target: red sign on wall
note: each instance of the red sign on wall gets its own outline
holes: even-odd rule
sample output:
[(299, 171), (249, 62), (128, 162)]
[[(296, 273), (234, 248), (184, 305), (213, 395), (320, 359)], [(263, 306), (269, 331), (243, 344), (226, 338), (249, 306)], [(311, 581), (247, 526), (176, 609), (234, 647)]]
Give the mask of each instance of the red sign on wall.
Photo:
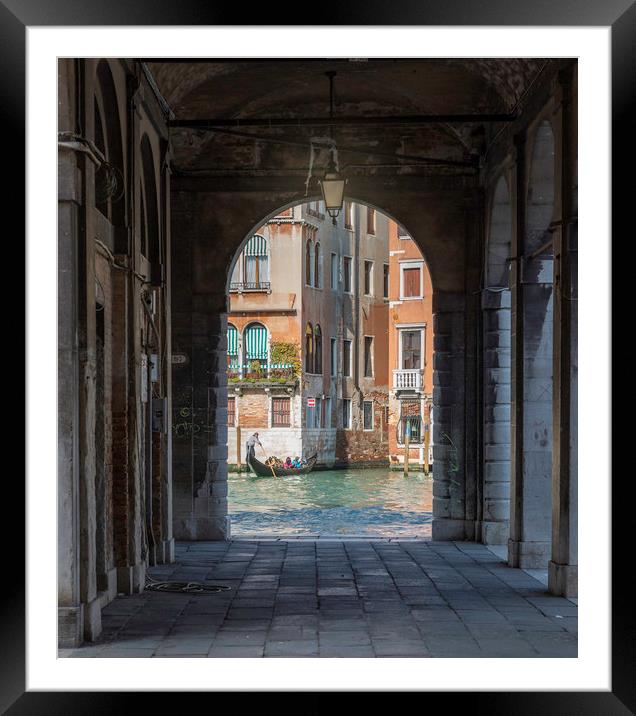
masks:
[(307, 406), (310, 407), (315, 407), (315, 398), (307, 398)]

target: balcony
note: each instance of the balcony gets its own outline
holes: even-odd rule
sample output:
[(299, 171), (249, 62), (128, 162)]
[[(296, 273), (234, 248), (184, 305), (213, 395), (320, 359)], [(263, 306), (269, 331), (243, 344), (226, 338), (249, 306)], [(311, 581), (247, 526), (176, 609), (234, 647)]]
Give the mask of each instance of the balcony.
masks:
[(393, 387), (394, 391), (403, 391), (420, 393), (423, 389), (423, 369), (397, 369), (393, 371)]
[(261, 281), (259, 282), (232, 282), (230, 285), (230, 292), (240, 293), (257, 292), (271, 292), (271, 285), (269, 281)]
[(296, 387), (297, 379), (295, 368), (292, 364), (266, 364), (262, 362), (259, 366), (257, 361), (253, 361), (248, 364), (231, 364), (227, 366), (228, 385), (268, 388), (275, 387)]

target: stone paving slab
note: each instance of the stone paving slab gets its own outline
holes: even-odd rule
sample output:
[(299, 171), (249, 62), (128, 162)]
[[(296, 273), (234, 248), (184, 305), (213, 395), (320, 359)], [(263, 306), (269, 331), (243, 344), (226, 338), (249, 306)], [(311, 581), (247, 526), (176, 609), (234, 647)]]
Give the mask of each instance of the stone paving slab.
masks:
[(102, 611), (103, 632), (98, 641), (73, 650), (59, 650), (59, 657), (84, 658), (366, 658), (504, 658), (577, 657), (577, 606), (574, 601), (549, 595), (543, 583), (526, 571), (510, 568), (483, 544), (359, 538), (343, 540), (334, 536), (305, 538), (178, 543), (175, 563), (150, 569), (151, 580), (199, 581), (230, 586), (228, 591), (202, 595), (148, 592), (117, 598)]

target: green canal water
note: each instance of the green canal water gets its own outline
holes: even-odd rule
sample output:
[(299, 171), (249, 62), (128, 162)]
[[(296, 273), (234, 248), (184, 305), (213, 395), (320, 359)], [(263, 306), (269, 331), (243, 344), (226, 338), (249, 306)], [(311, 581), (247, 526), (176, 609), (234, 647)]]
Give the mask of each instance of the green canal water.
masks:
[(233, 537), (285, 535), (330, 536), (360, 535), (380, 537), (430, 537), (432, 518), (432, 477), (412, 471), (407, 478), (402, 472), (385, 469), (347, 469), (339, 470), (317, 471), (304, 475), (277, 478), (271, 477), (256, 477), (247, 473), (230, 473), (228, 480), (228, 503)]

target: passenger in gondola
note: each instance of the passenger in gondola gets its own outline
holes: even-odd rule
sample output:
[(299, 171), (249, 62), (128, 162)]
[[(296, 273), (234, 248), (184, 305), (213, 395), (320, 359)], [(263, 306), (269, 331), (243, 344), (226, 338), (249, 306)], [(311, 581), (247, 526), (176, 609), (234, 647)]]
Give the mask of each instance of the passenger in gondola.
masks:
[(292, 461), (290, 456), (288, 456), (285, 461), (284, 466), (285, 469), (289, 469), (292, 468)]
[(295, 457), (292, 463), (292, 467), (295, 468), (300, 468), (301, 466), (301, 461), (299, 457), (300, 456), (295, 456)]

